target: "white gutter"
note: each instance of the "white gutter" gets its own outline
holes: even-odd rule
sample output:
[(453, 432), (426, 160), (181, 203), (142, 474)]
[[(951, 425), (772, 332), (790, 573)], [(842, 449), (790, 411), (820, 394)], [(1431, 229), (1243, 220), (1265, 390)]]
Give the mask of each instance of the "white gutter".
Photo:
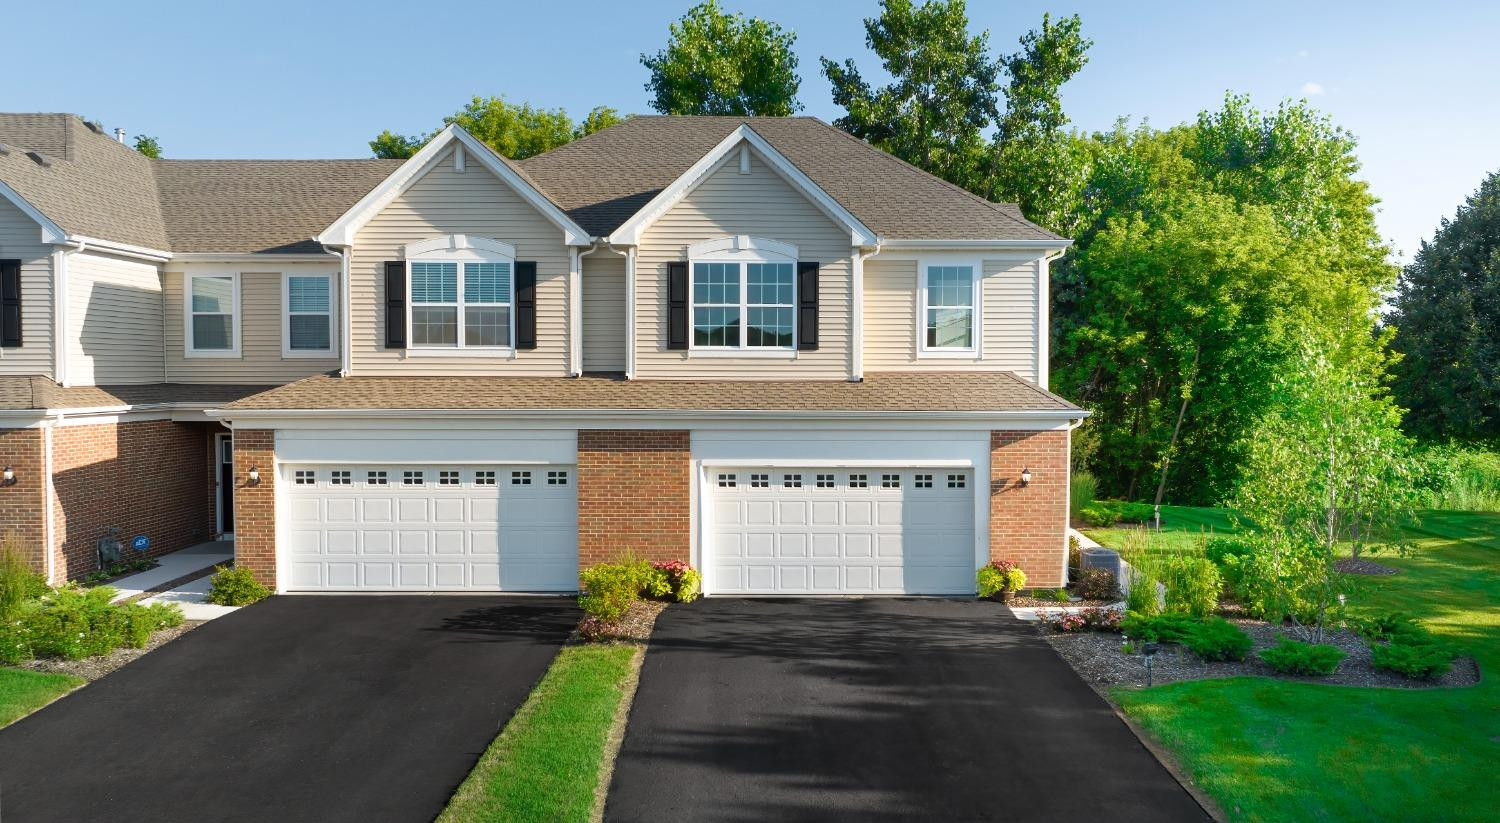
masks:
[(94, 248), (126, 256), (139, 258), (154, 262), (165, 262), (173, 257), (172, 252), (79, 235), (69, 235), (67, 239), (72, 242), (85, 244)]
[(410, 419), (415, 416), (453, 418), (554, 420), (562, 416), (594, 417), (713, 418), (792, 420), (797, 419), (852, 419), (865, 418), (877, 420), (915, 419), (928, 420), (1080, 420), (1091, 413), (1084, 410), (969, 411), (886, 411), (828, 410), (806, 411), (759, 409), (584, 409), (562, 408), (528, 409), (240, 409), (208, 408), (204, 414), (219, 419), (313, 418), (318, 417), (353, 418), (387, 418)]
[(1038, 300), (1037, 313), (1037, 385), (1048, 391), (1050, 380), (1050, 261), (1059, 258), (1066, 253), (1066, 249), (1060, 249), (1038, 260), (1038, 279), (1037, 288)]
[[(68, 259), (73, 254), (81, 252), (88, 246), (83, 240), (74, 239), (52, 251), (53, 316), (53, 380), (65, 388), (71, 385), (67, 374), (68, 354)], [(72, 248), (62, 247), (70, 244)]]
[(1066, 249), (1074, 243), (1070, 240), (1009, 240), (993, 239), (987, 240), (971, 239), (949, 240), (929, 239), (891, 239), (881, 238), (881, 245), (891, 249), (921, 248), (926, 249), (1016, 248), (1021, 249)]

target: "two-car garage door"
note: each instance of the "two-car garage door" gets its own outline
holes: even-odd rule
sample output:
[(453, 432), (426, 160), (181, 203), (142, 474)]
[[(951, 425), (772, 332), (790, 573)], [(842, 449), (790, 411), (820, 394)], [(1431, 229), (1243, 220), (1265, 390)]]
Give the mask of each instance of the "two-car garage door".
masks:
[(577, 502), (573, 466), (376, 465), (372, 464), (286, 466), (283, 472), (288, 513), (283, 534), (286, 556), (283, 560), (290, 591), (574, 591), (577, 587)]
[(711, 565), (709, 580), (712, 593), (781, 595), (804, 594), (971, 594), (974, 590), (975, 557), (973, 472), (969, 469), (829, 468), (778, 469), (774, 468), (712, 468), (705, 474), (710, 495), (707, 564)]

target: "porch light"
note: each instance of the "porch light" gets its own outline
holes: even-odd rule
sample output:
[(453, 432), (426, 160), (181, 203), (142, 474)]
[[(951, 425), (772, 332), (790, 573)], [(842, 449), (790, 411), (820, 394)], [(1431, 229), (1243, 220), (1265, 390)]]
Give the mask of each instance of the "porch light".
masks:
[(1020, 485), (1023, 487), (1028, 487), (1032, 479), (1032, 475), (1029, 467), (1024, 468), (1020, 476)]
[(11, 467), (7, 466), (0, 473), (0, 486), (7, 486), (15, 484), (17, 481), (15, 473)]
[(258, 485), (260, 481), (260, 476), (257, 467), (252, 466), (248, 472), (248, 485)]

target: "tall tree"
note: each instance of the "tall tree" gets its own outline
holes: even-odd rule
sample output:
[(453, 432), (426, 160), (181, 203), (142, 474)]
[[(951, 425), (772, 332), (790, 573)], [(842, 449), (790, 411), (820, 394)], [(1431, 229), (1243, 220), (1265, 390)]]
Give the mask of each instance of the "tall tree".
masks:
[[(443, 120), (445, 125), (458, 124), (503, 156), (518, 160), (548, 151), (578, 138), (618, 123), (624, 119), (617, 110), (606, 106), (595, 107), (581, 123), (575, 123), (562, 108), (551, 110), (533, 106), (528, 103), (516, 104), (499, 97), (484, 98), (476, 96), (463, 108)], [(410, 158), (437, 133), (405, 136), (386, 130), (369, 143), (375, 157), (391, 159)]]
[(880, 16), (864, 20), (867, 46), (877, 55), (892, 81), (877, 90), (864, 79), (852, 58), (840, 64), (822, 57), (822, 70), (833, 86), (833, 100), (848, 113), (834, 121), (841, 129), (952, 183), (977, 191), (984, 190), (986, 132), (999, 117), (997, 102), (1001, 66), (989, 51), (987, 32), (970, 36), (964, 0), (931, 0), (919, 6), (908, 0), (883, 0)]
[(796, 36), (771, 21), (723, 12), (716, 0), (708, 0), (690, 9), (680, 20), (669, 25), (668, 45), (654, 55), (641, 54), (640, 61), (651, 73), (645, 89), (653, 94), (652, 107), (659, 113), (681, 115), (788, 116), (803, 108), (796, 98), (801, 81), (796, 72), (798, 61), (792, 49)]
[(1028, 219), (1067, 235), (1073, 231), (1086, 178), (1086, 147), (1063, 132), (1069, 121), (1061, 105), (1060, 88), (1088, 63), (1087, 51), (1094, 43), (1082, 36), (1082, 20), (1076, 15), (1053, 21), (1050, 14), (1044, 14), (1041, 30), (1032, 30), (1020, 39), (1021, 50), (1001, 60), (1009, 80), (1005, 90), (1007, 104), (994, 139), (991, 170), (985, 195), (989, 198), (1018, 203)]
[(1432, 241), (1423, 243), (1399, 281), (1389, 322), (1396, 327), (1395, 348), (1405, 356), (1398, 369), (1397, 395), (1411, 410), (1407, 423), (1412, 432), (1426, 438), (1500, 442), (1500, 298), (1500, 172), (1490, 174), (1450, 219), (1444, 218)]
[(162, 149), (159, 140), (155, 137), (144, 135), (136, 135), (134, 139), (134, 147), (138, 152), (147, 157), (154, 159), (159, 159), (162, 154)]

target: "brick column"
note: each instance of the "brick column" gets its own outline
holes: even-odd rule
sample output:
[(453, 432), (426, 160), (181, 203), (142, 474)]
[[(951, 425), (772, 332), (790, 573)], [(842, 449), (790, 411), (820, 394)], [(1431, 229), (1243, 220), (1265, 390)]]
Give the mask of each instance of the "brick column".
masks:
[(581, 568), (628, 554), (651, 560), (691, 559), (691, 488), (690, 433), (686, 431), (624, 430), (581, 430), (578, 434), (578, 458), (579, 554)]
[[(276, 585), (276, 533), (274, 447), (274, 430), (235, 429), (233, 436), (234, 453), (235, 567), (252, 569), (261, 582), (274, 589)], [(258, 469), (259, 481), (252, 485), (248, 477), (251, 467)]]
[[(1068, 496), (1068, 452), (1070, 431), (992, 431), (990, 440), (991, 456), (990, 497), (990, 555), (992, 560), (1009, 560), (1018, 563), (1027, 576), (1027, 587), (1054, 588), (1063, 585), (1066, 561), (1066, 539)], [(1025, 487), (1020, 486), (1020, 474), (1028, 467), (1031, 473), (1031, 483)]]
[(0, 487), (0, 541), (14, 536), (35, 571), (46, 574), (46, 506), (47, 491), (44, 449), (44, 431), (39, 428), (0, 429), (0, 468), (10, 467), (15, 474), (15, 484)]

